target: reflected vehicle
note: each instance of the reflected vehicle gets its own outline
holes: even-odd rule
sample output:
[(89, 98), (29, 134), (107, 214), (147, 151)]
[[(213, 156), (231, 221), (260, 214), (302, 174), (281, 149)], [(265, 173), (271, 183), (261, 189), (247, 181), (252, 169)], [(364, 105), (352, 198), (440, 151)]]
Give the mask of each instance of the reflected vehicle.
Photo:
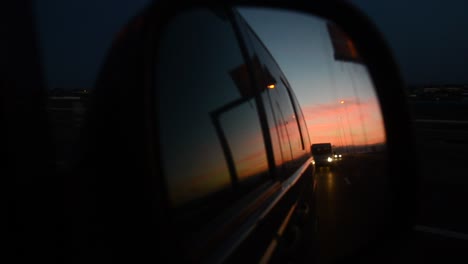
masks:
[(311, 152), (313, 156), (315, 163), (315, 165), (320, 167), (323, 166), (333, 166), (335, 159), (335, 157), (332, 151), (332, 147), (331, 143), (316, 143), (311, 145)]
[(339, 161), (342, 160), (342, 154), (338, 153), (335, 151), (334, 150), (333, 155), (335, 161)]

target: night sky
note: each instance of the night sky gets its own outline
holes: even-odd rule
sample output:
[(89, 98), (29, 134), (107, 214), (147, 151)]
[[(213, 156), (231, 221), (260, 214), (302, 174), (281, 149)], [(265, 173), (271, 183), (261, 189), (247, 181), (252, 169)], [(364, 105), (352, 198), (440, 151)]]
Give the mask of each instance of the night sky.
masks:
[(92, 88), (98, 72), (101, 67), (107, 51), (117, 33), (125, 24), (145, 6), (152, 0), (117, 1), (111, 0), (90, 1), (74, 0), (65, 1), (59, 0), (40, 0), (34, 2), (40, 48), (45, 66), (47, 84), (50, 89), (60, 88), (65, 89), (88, 89)]
[(399, 63), (404, 77), (408, 84), (428, 84), (432, 83), (441, 84), (447, 83), (462, 84), (468, 84), (468, 69), (467, 65), (468, 59), (468, 0), (452, 0), (448, 1), (438, 0), (388, 0), (384, 1), (366, 0), (352, 0), (353, 3), (373, 20), (388, 42), (394, 53), (395, 57)]

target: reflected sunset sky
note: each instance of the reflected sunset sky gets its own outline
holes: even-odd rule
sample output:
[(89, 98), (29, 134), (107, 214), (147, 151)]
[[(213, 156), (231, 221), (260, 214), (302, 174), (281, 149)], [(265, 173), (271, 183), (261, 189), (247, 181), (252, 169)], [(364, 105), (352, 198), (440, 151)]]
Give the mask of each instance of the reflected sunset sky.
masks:
[(375, 92), (366, 67), (364, 65), (352, 62), (336, 61), (333, 56), (333, 49), (327, 29), (325, 20), (315, 17), (298, 13), (279, 11), (271, 9), (247, 8), (239, 8), (238, 10), (266, 45), (282, 69), (295, 93), (304, 114), (312, 143), (317, 142), (331, 142), (334, 146), (353, 145), (371, 145), (385, 142), (385, 135), (381, 113)]

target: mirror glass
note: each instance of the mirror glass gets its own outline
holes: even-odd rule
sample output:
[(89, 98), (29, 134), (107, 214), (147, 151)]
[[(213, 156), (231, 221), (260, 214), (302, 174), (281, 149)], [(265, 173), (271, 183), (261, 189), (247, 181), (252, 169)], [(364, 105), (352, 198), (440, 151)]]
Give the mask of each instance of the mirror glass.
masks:
[[(171, 20), (159, 45), (158, 62), (156, 72), (157, 99), (162, 160), (171, 206), (176, 211), (175, 215), (190, 220), (181, 225), (182, 230), (191, 230), (203, 226), (214, 227), (209, 223), (228, 208), (241, 208), (270, 184), (287, 182), (308, 159), (315, 165), (314, 188), (315, 206), (318, 217), (318, 258), (321, 263), (328, 263), (351, 254), (372, 241), (385, 227), (388, 199), (386, 140), (383, 118), (377, 94), (367, 67), (352, 39), (338, 25), (317, 16), (273, 9), (238, 7), (230, 15), (218, 10), (199, 9), (182, 13)], [(196, 243), (188, 242), (193, 252), (198, 252)], [(226, 212), (226, 218), (233, 217)]]
[(239, 8), (240, 13), (269, 50), (281, 68), (297, 98), (302, 109), (311, 142), (311, 152), (315, 160), (317, 189), (316, 198), (319, 221), (319, 257), (322, 263), (328, 263), (354, 251), (371, 240), (381, 229), (385, 220), (386, 196), (389, 192), (387, 182), (386, 138), (383, 119), (375, 89), (367, 68), (352, 41), (342, 29), (322, 18), (295, 12), (262, 8)]

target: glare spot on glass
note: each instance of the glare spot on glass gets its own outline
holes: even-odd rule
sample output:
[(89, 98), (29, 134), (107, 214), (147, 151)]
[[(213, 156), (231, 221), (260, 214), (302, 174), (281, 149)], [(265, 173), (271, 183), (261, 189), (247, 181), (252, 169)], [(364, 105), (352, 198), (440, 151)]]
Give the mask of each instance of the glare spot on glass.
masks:
[(275, 85), (273, 84), (269, 85), (268, 84), (267, 88), (272, 89), (276, 88), (275, 87)]

